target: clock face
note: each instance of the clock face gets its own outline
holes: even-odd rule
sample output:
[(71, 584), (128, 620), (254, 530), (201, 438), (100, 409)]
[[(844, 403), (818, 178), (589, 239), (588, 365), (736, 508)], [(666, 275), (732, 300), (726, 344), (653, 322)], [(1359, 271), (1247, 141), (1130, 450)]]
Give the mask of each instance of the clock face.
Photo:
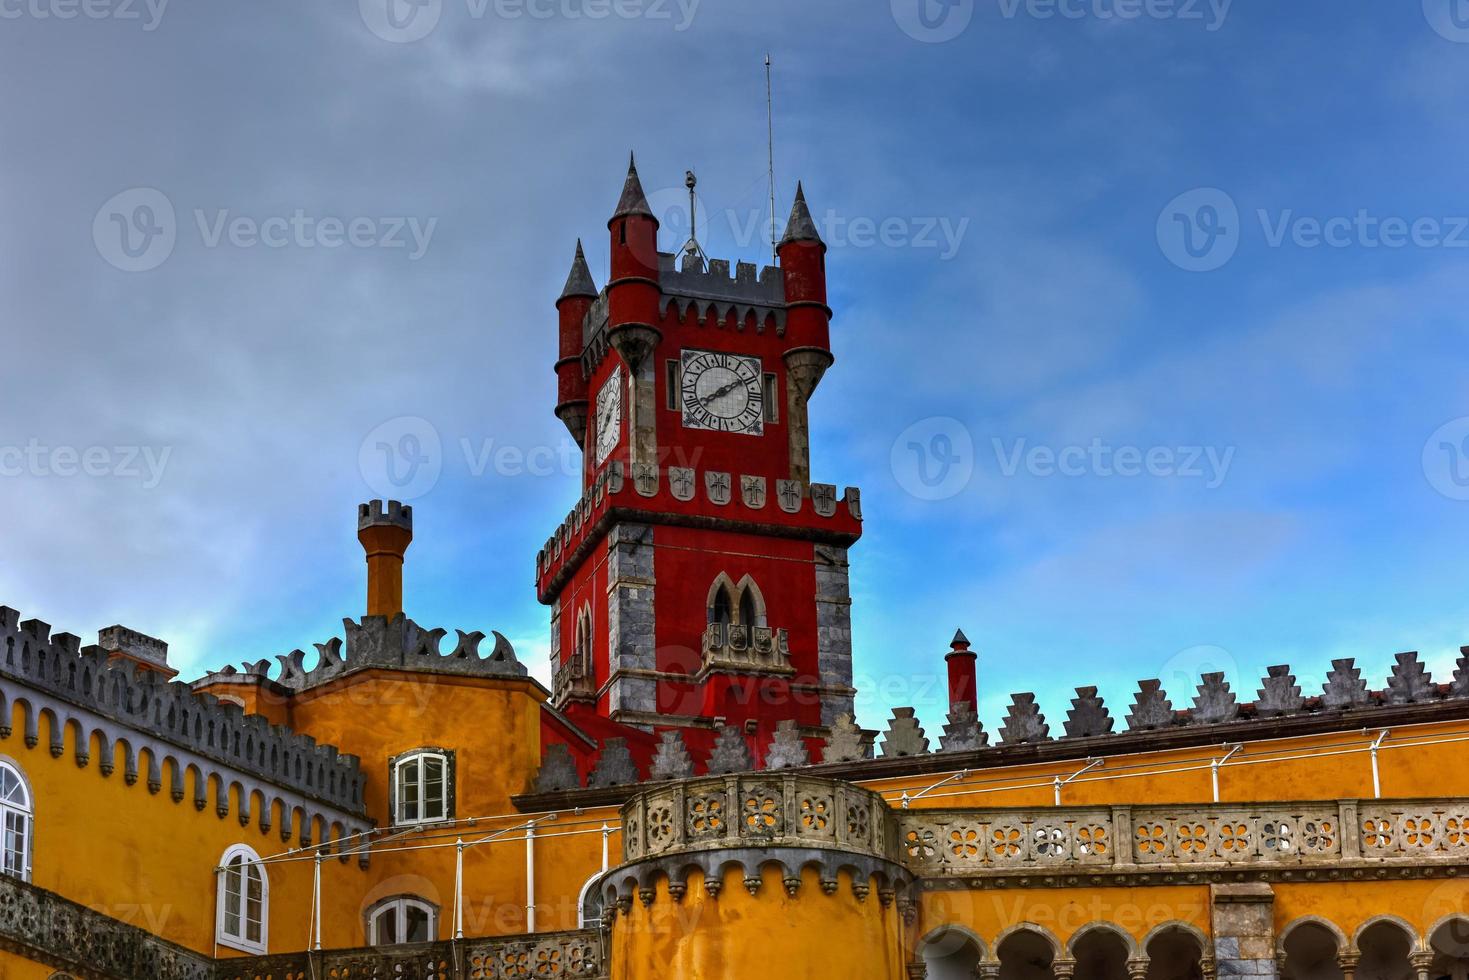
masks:
[(685, 427), (753, 435), (763, 435), (764, 414), (762, 365), (758, 358), (718, 352), (686, 350), (682, 353), (681, 383), (683, 422)]
[(596, 400), (596, 463), (600, 466), (615, 448), (620, 440), (623, 414), (623, 394), (624, 388), (622, 371), (619, 367), (599, 390)]

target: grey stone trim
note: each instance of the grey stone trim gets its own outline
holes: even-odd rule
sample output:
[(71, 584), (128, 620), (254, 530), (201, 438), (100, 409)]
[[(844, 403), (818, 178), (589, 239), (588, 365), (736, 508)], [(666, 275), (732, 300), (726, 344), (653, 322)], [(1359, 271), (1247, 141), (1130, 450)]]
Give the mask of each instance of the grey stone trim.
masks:
[(928, 752), (930, 743), (916, 717), (915, 709), (907, 707), (893, 709), (893, 715), (881, 746), (881, 753), (884, 758), (922, 755)]
[(1048, 741), (1050, 738), (1048, 726), (1036, 703), (1035, 695), (1031, 693), (1017, 693), (1012, 696), (1012, 702), (1008, 709), (1005, 723), (1000, 729), (1001, 741), (1007, 745), (1014, 745)]
[(530, 976), (527, 970), (535, 964), (557, 964), (559, 971), (546, 977), (600, 979), (608, 974), (602, 935), (594, 930), (481, 939), (326, 951), (220, 960), (212, 980), (257, 980), (261, 977), (416, 977), (491, 977)]
[(1094, 737), (1111, 734), (1114, 727), (1114, 721), (1095, 687), (1077, 688), (1077, 698), (1073, 699), (1064, 728), (1068, 738)]
[[(424, 630), (401, 613), (390, 620), (384, 617), (365, 617), (358, 621), (343, 619), (347, 650), (344, 657), (342, 640), (334, 638), (315, 646), (318, 653), (317, 664), (308, 671), (304, 665), (306, 654), (299, 649), (275, 658), (279, 664), (279, 674), (271, 680), (269, 659), (244, 663), (244, 677), (266, 679), (290, 691), (304, 691), (352, 673), (370, 669), (389, 669), (463, 676), (528, 678), (528, 670), (519, 662), (512, 645), (502, 634), (492, 631), (495, 641), (492, 651), (482, 657), (479, 648), (486, 634), (456, 630), (458, 639), (452, 651), (443, 653), (440, 645), (448, 631), (441, 629)], [(195, 685), (241, 676), (233, 666), (226, 666)]]
[(598, 788), (631, 785), (640, 782), (640, 775), (634, 762), (625, 738), (608, 738), (604, 743), (596, 765), (591, 774), (588, 783), (589, 787)]
[[(129, 737), (119, 731), (117, 739), (131, 744), (142, 734), (207, 761), (206, 765), (233, 769), (348, 814), (364, 815), (363, 782), (359, 759), (255, 715), (246, 716), (240, 708), (194, 692), (187, 684), (163, 681), (158, 673), (125, 661), (109, 665), (107, 654), (95, 647), (80, 651), (78, 638), (69, 634), (50, 635), (50, 626), (35, 620), (19, 623), (16, 610), (0, 606), (0, 680), (7, 682), (0, 686), (0, 736), (8, 736), (10, 700), (26, 699), (26, 691), (42, 693), (138, 734)], [(27, 741), (36, 738), (35, 718), (27, 719)]]
[(405, 505), (398, 501), (373, 500), (359, 505), (358, 512), (358, 530), (379, 526), (393, 526), (413, 531), (413, 509), (411, 505)]
[(1355, 666), (1354, 658), (1333, 660), (1333, 669), (1328, 675), (1323, 691), (1323, 703), (1325, 707), (1333, 709), (1360, 707), (1370, 703), (1370, 697), (1365, 680), (1361, 679), (1361, 670)]
[[(114, 720), (35, 691), (18, 691), (0, 683), (0, 710), (8, 720), (11, 706), (19, 703), (24, 713), (24, 739), (30, 748), (39, 743), (41, 716), (50, 716), (50, 754), (57, 759), (65, 752), (63, 734), (69, 727), (75, 734), (75, 763), (83, 769), (91, 764), (90, 743), (94, 734), (109, 751), (96, 761), (102, 776), (111, 778), (110, 760), (119, 744), (123, 747), (124, 781), (131, 786), (145, 777), (138, 764), (142, 751), (147, 750), (149, 763), (144, 784), (150, 794), (159, 795), (166, 787), (174, 804), (183, 802), (188, 786), (186, 775), (195, 773), (192, 804), (200, 812), (212, 806), (217, 817), (223, 820), (231, 814), (231, 789), (238, 789), (239, 807), (233, 811), (242, 828), (254, 821), (264, 833), (276, 828), (284, 842), (296, 836), (302, 848), (317, 842), (311, 838), (313, 824), (319, 819), (334, 840), (368, 831), (364, 811), (340, 808), (295, 790), (287, 783), (265, 779), (235, 766), (225, 766), (200, 753), (164, 741)], [(218, 777), (218, 792), (212, 800), (206, 795), (210, 777)], [(281, 827), (273, 828), (274, 809), (278, 803), (285, 818)], [(256, 793), (264, 801), (258, 813), (254, 811)], [(0, 738), (12, 738), (12, 731), (0, 728)], [(367, 855), (359, 856), (365, 865)]]
[(978, 719), (975, 706), (968, 702), (959, 702), (952, 707), (940, 741), (940, 752), (952, 752), (976, 750), (988, 746), (988, 735), (984, 730)]
[(1272, 980), (1277, 976), (1276, 947), (1274, 933), (1274, 895), (1271, 886), (1265, 883), (1211, 885), (1211, 913), (1215, 963), (1219, 975), (1226, 977), (1254, 977)]
[(856, 725), (851, 714), (842, 714), (829, 727), (829, 733), (826, 740), (822, 760), (823, 764), (859, 762), (872, 758), (872, 738)]
[(1194, 704), (1191, 721), (1198, 724), (1221, 724), (1233, 721), (1239, 716), (1239, 705), (1223, 673), (1211, 673), (1203, 675)]
[(771, 745), (766, 755), (766, 769), (773, 770), (804, 767), (811, 764), (806, 743), (802, 737), (797, 724), (793, 719), (779, 722)]
[(731, 725), (720, 727), (707, 767), (708, 775), (721, 775), (751, 771), (754, 767), (745, 737), (741, 730)]
[[(817, 636), (817, 666), (821, 685), (851, 692), (853, 682), (851, 598), (847, 548), (818, 544), (814, 548), (814, 570), (816, 586)], [(824, 727), (835, 723), (842, 715), (854, 715), (854, 694), (840, 693), (824, 693), (821, 697), (821, 721)]]
[(660, 313), (666, 315), (671, 307), (682, 320), (692, 310), (696, 312), (702, 325), (722, 324), (734, 313), (737, 328), (743, 330), (751, 322), (758, 333), (772, 328), (778, 336), (783, 336), (786, 328), (786, 301), (783, 271), (771, 266), (758, 271), (756, 265), (740, 262), (736, 265), (732, 279), (729, 259), (710, 259), (707, 271), (696, 266), (679, 268), (673, 255), (660, 252), (660, 284), (663, 294), (660, 301)]
[(29, 883), (0, 874), (0, 947), (30, 960), (92, 980), (213, 980), (215, 967), (211, 959)]
[(650, 525), (617, 524), (608, 534), (607, 582), (609, 666), (612, 677), (608, 694), (609, 711), (614, 721), (627, 712), (656, 713), (656, 681), (624, 672), (656, 670), (655, 615), (655, 565), (654, 530)]
[(1133, 708), (1127, 719), (1129, 731), (1146, 731), (1166, 728), (1174, 723), (1175, 716), (1172, 704), (1167, 698), (1158, 679), (1139, 681), (1139, 692), (1135, 695)]
[(568, 746), (560, 742), (546, 747), (536, 781), (536, 792), (545, 793), (581, 789), (581, 780)]
[(694, 764), (685, 744), (682, 733), (676, 729), (663, 732), (653, 761), (649, 778), (654, 781), (680, 780), (692, 777), (694, 773)]
[(1418, 703), (1434, 700), (1437, 695), (1437, 689), (1416, 652), (1398, 654), (1390, 676), (1387, 682), (1387, 701), (1391, 704), (1403, 704)]
[(1262, 688), (1258, 691), (1256, 706), (1257, 715), (1261, 717), (1273, 717), (1291, 714), (1301, 710), (1305, 704), (1301, 688), (1297, 683), (1288, 666), (1273, 666), (1268, 668), (1267, 677), (1262, 680)]

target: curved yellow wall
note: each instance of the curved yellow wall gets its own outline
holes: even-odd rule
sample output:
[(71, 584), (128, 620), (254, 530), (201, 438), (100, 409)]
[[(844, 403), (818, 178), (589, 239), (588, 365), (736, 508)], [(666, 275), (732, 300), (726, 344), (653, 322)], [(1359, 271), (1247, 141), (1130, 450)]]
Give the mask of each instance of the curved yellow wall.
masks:
[(802, 886), (794, 899), (787, 894), (778, 869), (767, 868), (759, 894), (751, 897), (738, 870), (727, 872), (717, 900), (706, 893), (701, 872), (692, 876), (684, 900), (676, 903), (668, 893), (666, 880), (659, 882), (654, 903), (648, 908), (636, 899), (627, 915), (619, 915), (613, 929), (611, 980), (768, 980), (772, 977), (840, 977), (844, 980), (891, 980), (904, 975), (900, 935), (902, 928), (896, 906), (882, 907), (875, 883), (867, 899), (859, 902), (852, 892), (850, 876), (843, 872), (835, 895), (823, 894), (818, 871), (809, 867), (802, 875)]

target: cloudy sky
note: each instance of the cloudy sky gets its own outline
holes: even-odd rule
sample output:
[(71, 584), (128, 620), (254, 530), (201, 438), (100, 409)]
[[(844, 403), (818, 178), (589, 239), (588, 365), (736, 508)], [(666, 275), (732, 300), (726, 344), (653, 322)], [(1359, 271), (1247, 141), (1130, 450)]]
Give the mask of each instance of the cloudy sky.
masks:
[(544, 675), (548, 618), (532, 590), (533, 556), (578, 492), (554, 406), (555, 300), (579, 235), (604, 282), (607, 221), (633, 148), (656, 206), (676, 217), (685, 169), (698, 170), (709, 254), (758, 260), (768, 220), (763, 55), (775, 57), (778, 207), (784, 215), (799, 176), (829, 241), (837, 359), (812, 408), (816, 478), (863, 488), (868, 533), (853, 555), (862, 722), (880, 726), (890, 706), (914, 704), (931, 728), (941, 723), (940, 658), (956, 625), (982, 650), (983, 716), (993, 729), (1010, 691), (1035, 690), (1058, 727), (1073, 686), (1096, 683), (1120, 716), (1139, 678), (1160, 676), (1181, 706), (1198, 671), (1222, 668), (1247, 699), (1267, 665), (1289, 662), (1313, 692), (1333, 657), (1358, 656), (1379, 684), (1395, 651), (1420, 649), (1443, 680), (1469, 635), (1469, 275), (1463, 92), (1469, 89), (1469, 4), (1459, 0), (1343, 4), (1332, 0), (865, 0), (254, 0), (0, 0), (0, 587), (0, 601), (86, 638), (115, 621), (167, 639), (184, 675), (325, 640), (363, 605), (355, 503), (392, 491), (376, 446), (411, 439), (427, 458), (407, 579), (409, 613), (426, 625), (503, 631)]

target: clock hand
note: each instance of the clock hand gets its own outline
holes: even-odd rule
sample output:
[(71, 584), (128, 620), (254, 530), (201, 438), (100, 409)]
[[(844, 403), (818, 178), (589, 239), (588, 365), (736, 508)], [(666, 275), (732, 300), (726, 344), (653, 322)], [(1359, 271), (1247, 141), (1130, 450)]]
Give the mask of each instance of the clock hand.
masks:
[(723, 386), (701, 400), (709, 402), (731, 392), (737, 388), (742, 387), (746, 382), (741, 379), (737, 380)]

